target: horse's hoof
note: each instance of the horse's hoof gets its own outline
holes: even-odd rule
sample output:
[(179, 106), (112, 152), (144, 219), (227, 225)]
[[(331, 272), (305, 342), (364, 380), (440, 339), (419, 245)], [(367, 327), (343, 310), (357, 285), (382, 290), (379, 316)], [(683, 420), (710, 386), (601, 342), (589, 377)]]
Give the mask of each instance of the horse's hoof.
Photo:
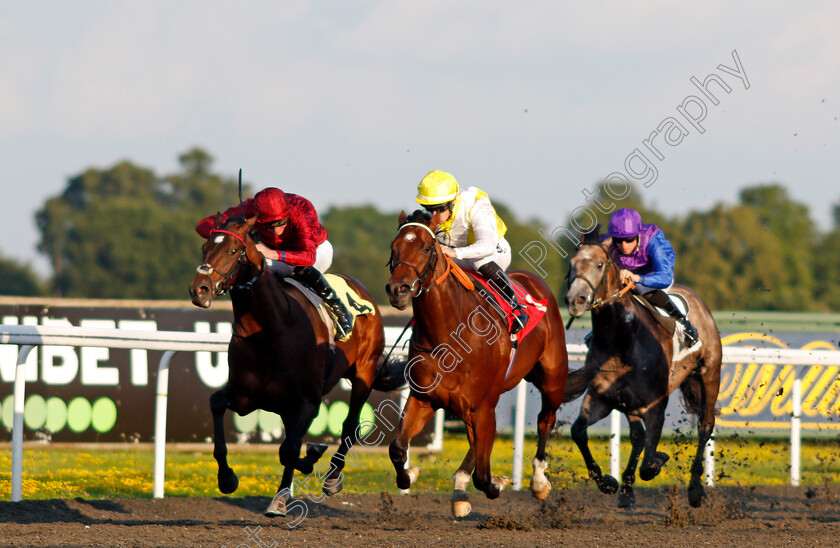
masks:
[(704, 498), (706, 497), (705, 490), (702, 484), (698, 483), (696, 484), (690, 484), (688, 488), (688, 498), (690, 506), (696, 508), (701, 506)]
[(602, 477), (600, 481), (598, 482), (598, 486), (602, 493), (609, 494), (615, 494), (618, 490), (618, 482), (613, 476), (607, 475)]
[(308, 442), (306, 452), (306, 458), (312, 462), (312, 464), (316, 463), (326, 451), (328, 449), (328, 445), (324, 444), (317, 444)]
[(508, 476), (491, 476), (491, 482), (498, 488), (499, 492), (503, 491), (505, 487), (506, 487), (510, 484), (511, 480)]
[(670, 457), (667, 453), (661, 452), (656, 452), (654, 458), (660, 468), (666, 464), (670, 458)]
[(471, 511), (471, 506), (470, 502), (466, 501), (453, 501), (451, 504), (452, 513), (454, 518), (458, 519), (466, 517)]
[(271, 518), (276, 517), (281, 517), (286, 516), (286, 501), (284, 497), (279, 496), (275, 496), (264, 513), (264, 515)]
[(635, 494), (632, 487), (622, 485), (618, 497), (618, 507), (623, 508), (630, 509), (635, 507)]
[(224, 494), (231, 494), (237, 490), (239, 481), (237, 476), (231, 468), (227, 473), (219, 472), (218, 477), (218, 486), (220, 491)]
[(324, 494), (331, 496), (337, 495), (339, 493), (343, 490), (343, 482), (341, 476), (337, 480), (333, 480), (329, 478), (327, 478), (324, 484), (323, 489)]
[(549, 495), (551, 491), (551, 486), (550, 482), (546, 481), (545, 487), (541, 490), (536, 490), (532, 484), (531, 488), (531, 492), (534, 498), (538, 500), (545, 500)]

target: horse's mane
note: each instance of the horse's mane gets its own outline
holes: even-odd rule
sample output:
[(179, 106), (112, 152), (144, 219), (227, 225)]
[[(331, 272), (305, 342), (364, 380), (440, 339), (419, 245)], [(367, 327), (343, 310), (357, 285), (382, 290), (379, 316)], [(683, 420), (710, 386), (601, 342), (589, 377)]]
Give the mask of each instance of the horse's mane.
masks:
[(229, 218), (225, 220), (221, 227), (221, 228), (226, 229), (232, 226), (238, 225), (242, 224), (246, 222), (246, 218), (242, 216), (229, 217)]
[(429, 225), (432, 218), (432, 214), (425, 210), (421, 209), (417, 209), (406, 217), (406, 222), (414, 222)]

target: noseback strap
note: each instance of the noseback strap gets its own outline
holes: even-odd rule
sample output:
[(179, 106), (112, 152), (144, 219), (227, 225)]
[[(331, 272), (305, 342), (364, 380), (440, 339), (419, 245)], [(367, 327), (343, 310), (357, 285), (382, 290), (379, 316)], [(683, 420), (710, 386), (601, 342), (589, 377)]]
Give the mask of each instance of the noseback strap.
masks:
[(247, 246), (243, 238), (237, 234), (233, 232), (221, 229), (214, 229), (210, 232), (210, 236), (211, 236), (216, 233), (220, 233), (230, 235), (234, 237), (241, 242), (243, 246)]

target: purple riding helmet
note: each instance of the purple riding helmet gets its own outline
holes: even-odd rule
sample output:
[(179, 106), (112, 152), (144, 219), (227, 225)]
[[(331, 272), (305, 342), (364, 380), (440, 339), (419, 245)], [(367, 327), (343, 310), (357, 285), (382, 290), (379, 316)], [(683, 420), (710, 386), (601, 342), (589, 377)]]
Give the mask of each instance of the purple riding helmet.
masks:
[(640, 274), (648, 273), (653, 270), (648, 255), (648, 245), (650, 241), (661, 229), (655, 225), (642, 223), (641, 215), (637, 211), (627, 208), (623, 208), (614, 212), (609, 222), (608, 229), (608, 235), (617, 238), (630, 238), (640, 236), (639, 243), (633, 253), (626, 255), (621, 254), (614, 244), (610, 249), (613, 260), (617, 263), (620, 268), (627, 269)]
[(637, 211), (627, 208), (623, 208), (618, 210), (611, 216), (608, 227), (608, 234), (615, 238), (631, 238), (639, 235), (642, 230), (642, 220), (641, 216)]

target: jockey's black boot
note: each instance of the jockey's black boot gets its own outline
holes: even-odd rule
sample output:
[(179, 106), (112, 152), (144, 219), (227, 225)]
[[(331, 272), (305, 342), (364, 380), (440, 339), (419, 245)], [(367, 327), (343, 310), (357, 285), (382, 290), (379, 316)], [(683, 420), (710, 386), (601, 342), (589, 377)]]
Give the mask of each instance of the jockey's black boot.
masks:
[(348, 338), (352, 331), (352, 316), (341, 301), (336, 293), (321, 273), (315, 267), (296, 267), (291, 277), (302, 283), (313, 290), (326, 304), (329, 310), (334, 317), (337, 331), (335, 339), (340, 341)]
[(643, 295), (650, 303), (661, 308), (682, 325), (684, 330), (684, 338), (683, 343), (686, 348), (692, 348), (699, 340), (699, 336), (697, 330), (676, 306), (673, 302), (663, 290), (655, 290)]
[(500, 291), (508, 302), (513, 308), (512, 316), (513, 320), (510, 332), (514, 335), (526, 326), (529, 318), (524, 309), (517, 299), (510, 280), (500, 266), (496, 263), (492, 261), (482, 266), (477, 270), (495, 285), (496, 289)]

